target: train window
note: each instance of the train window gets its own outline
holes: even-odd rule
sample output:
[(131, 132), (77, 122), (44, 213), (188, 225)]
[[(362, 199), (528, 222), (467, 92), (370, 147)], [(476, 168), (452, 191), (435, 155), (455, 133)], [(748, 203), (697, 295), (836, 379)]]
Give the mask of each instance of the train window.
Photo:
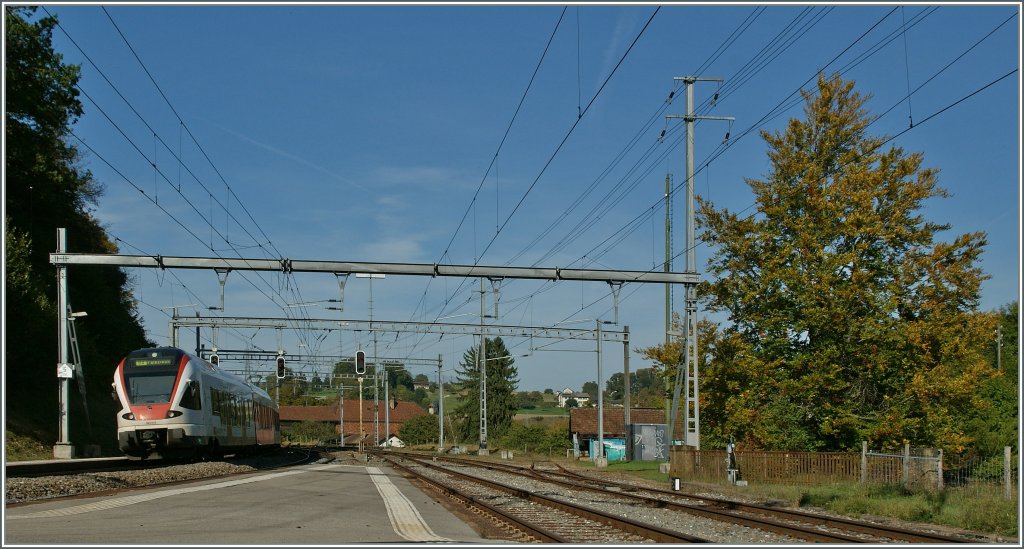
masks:
[(179, 403), (180, 406), (187, 409), (198, 410), (202, 408), (200, 388), (198, 381), (188, 381), (186, 385)]
[(222, 411), (222, 394), (219, 390), (215, 389), (211, 389), (211, 398), (212, 402), (211, 409), (212, 414), (217, 415), (221, 415)]
[(176, 376), (176, 372), (165, 374), (157, 373), (148, 375), (132, 373), (125, 373), (125, 380), (128, 386), (128, 393), (130, 401), (134, 404), (142, 404), (165, 403), (170, 401), (171, 394)]

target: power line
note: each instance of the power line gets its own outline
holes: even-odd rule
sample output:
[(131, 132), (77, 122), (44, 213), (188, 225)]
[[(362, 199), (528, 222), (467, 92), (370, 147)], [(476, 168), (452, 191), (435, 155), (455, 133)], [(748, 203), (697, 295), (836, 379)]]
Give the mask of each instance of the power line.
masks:
[[(179, 122), (180, 126), (184, 129), (230, 193), (246, 213), (253, 224), (272, 248), (279, 258), (284, 256), (273, 243), (245, 205), (227, 182), (208, 154), (191, 131), (138, 54), (106, 8), (107, 7), (100, 6), (121, 38)], [(297, 286), (291, 291), (300, 303), (304, 301)], [(299, 307), (302, 318), (309, 318), (308, 311), (303, 307)], [(237, 251), (226, 237), (222, 237), (233, 250)], [(279, 290), (275, 292), (284, 300)], [(230, 216), (229, 210), (222, 207)], [(286, 277), (293, 276), (286, 273)], [(260, 275), (261, 280), (266, 280)]]
[[(268, 244), (277, 252), (279, 256), (281, 255), (251, 214), (244, 204), (234, 192), (224, 179), (222, 175), (198, 141), (188, 128), (159, 85), (153, 76), (111, 16), (104, 7), (102, 8), (121, 37), (140, 65), (178, 120), (181, 128), (185, 130), (221, 179), (225, 186), (247, 214), (253, 223), (266, 240)], [(113, 84), (103, 71), (99, 67), (77, 43), (63, 27), (58, 24), (59, 27), (74, 45), (93, 66), (135, 114), (146, 126), (153, 134), (155, 139), (158, 139), (179, 163), (179, 168), (185, 164), (163, 140), (135, 108)], [(258, 247), (263, 248), (263, 244), (259, 242), (231, 212), (227, 207), (222, 204), (186, 165), (186, 169), (189, 173), (205, 190), (212, 200), (216, 200), (218, 206), (245, 231)], [(214, 227), (211, 222), (202, 215), (191, 201), (182, 194), (180, 186), (176, 190), (181, 196), (207, 223), (211, 228), (211, 232), (216, 232), (237, 255), (238, 253), (236, 246), (230, 242), (229, 238)], [(102, 109), (97, 103), (82, 90), (83, 92), (104, 115), (132, 145), (140, 154), (144, 159), (146, 156)], [(174, 189), (175, 187), (165, 175), (156, 168), (155, 161), (150, 162), (156, 172)], [(275, 289), (260, 275), (260, 279), (274, 292), (284, 301), (284, 298), (280, 291)], [(289, 289), (293, 295), (298, 295), (298, 301), (302, 302), (301, 292), (296, 288), (292, 289), (289, 284)], [(300, 312), (308, 319), (308, 314), (304, 309)], [(49, 16), (54, 17), (44, 6), (44, 10)], [(212, 245), (208, 247), (216, 253)], [(243, 277), (252, 284), (247, 277)], [(187, 231), (195, 236), (191, 231)], [(271, 298), (271, 302), (276, 302)], [(201, 242), (203, 240), (196, 238)], [(289, 273), (285, 276), (291, 276)], [(286, 310), (286, 314), (290, 313)]]
[[(627, 57), (660, 10), (660, 6), (658, 6), (622, 56), (590, 100), (585, 108), (580, 112), (578, 117), (543, 167), (507, 218), (497, 230), (494, 236), (474, 263), (479, 262), (493, 244), (504, 228), (519, 209), (526, 198), (531, 192), (559, 152), (568, 140), (582, 119)], [(453, 293), (458, 294), (465, 283), (465, 278)], [(444, 307), (437, 316), (442, 316), (444, 312)], [(445, 309), (450, 301), (446, 301)]]
[[(569, 243), (581, 234), (588, 228), (594, 224), (600, 217), (595, 218), (591, 217), (596, 210), (600, 206), (600, 202), (592, 208), (590, 213), (585, 216), (568, 235), (561, 240), (559, 245), (554, 248), (547, 254), (543, 257), (548, 257), (554, 253), (557, 253), (558, 249), (564, 248)], [(536, 238), (523, 250), (514, 257), (519, 257), (535, 245), (542, 238), (547, 234), (564, 219), (568, 212), (568, 210), (557, 220), (544, 231), (540, 237)], [(740, 34), (748, 28), (749, 28), (749, 22), (752, 22), (752, 18), (756, 19), (755, 15), (759, 14), (755, 9), (755, 12), (748, 16), (746, 20), (730, 35), (730, 39), (735, 40), (734, 37), (738, 37), (737, 31)], [(619, 197), (609, 204), (604, 207), (603, 211), (607, 211), (616, 204), (620, 202), (626, 196), (624, 195), (637, 186), (642, 178), (642, 176), (640, 177), (626, 191), (619, 194)], [(792, 27), (801, 17), (799, 17), (789, 24), (784, 31), (779, 33), (769, 44), (762, 48), (762, 52), (767, 51), (770, 45), (778, 41), (780, 37), (785, 35), (785, 31)], [(639, 137), (643, 130), (641, 130), (627, 148), (624, 152), (617, 156), (615, 161), (613, 161), (613, 165), (606, 169), (605, 173), (607, 173), (621, 158), (628, 150), (631, 150), (636, 141)], [(795, 37), (798, 38), (807, 32), (808, 29), (819, 21), (825, 15), (823, 14), (819, 15), (808, 24), (805, 25), (801, 30), (800, 34)], [(643, 160), (649, 156), (653, 149), (653, 144), (638, 162), (637, 161), (630, 173), (640, 165), (643, 161)], [(570, 210), (576, 207), (591, 191), (596, 182), (588, 190), (584, 192), (582, 196), (570, 207)], [(615, 190), (620, 188), (623, 183), (626, 183), (624, 178), (613, 190), (609, 192), (601, 202), (603, 202), (608, 199)], [(778, 56), (781, 50), (776, 48), (769, 60)], [(662, 105), (661, 109), (652, 116), (651, 120), (656, 119), (658, 112), (662, 112), (667, 105)], [(452, 300), (450, 299), (445, 302), (441, 312), (447, 309), (447, 305)], [(718, 52), (724, 52), (723, 46), (720, 46), (716, 53), (721, 54)], [(667, 155), (668, 150), (659, 157), (659, 160)], [(790, 42), (784, 47), (789, 47), (795, 38), (790, 40)], [(573, 231), (577, 230), (580, 230), (575, 234), (578, 236), (572, 236)], [(753, 61), (749, 61), (745, 67), (749, 67)], [(759, 53), (754, 59), (760, 58), (761, 54)], [(728, 38), (727, 41), (728, 45), (732, 45)], [(762, 68), (767, 62), (768, 61), (763, 61)], [(459, 289), (456, 290), (456, 294), (462, 286), (460, 285)], [(650, 122), (644, 126), (649, 127)], [(577, 263), (579, 260), (573, 262), (573, 264)], [(706, 60), (705, 65), (709, 64)], [(802, 14), (806, 13), (806, 9)], [(624, 177), (628, 177), (629, 173)], [(587, 218), (591, 218), (588, 222)], [(647, 171), (649, 174), (650, 168)], [(672, 96), (670, 93), (670, 100)], [(498, 237), (496, 233), (495, 238)], [(600, 176), (603, 177), (604, 173)], [(493, 238), (491, 243), (493, 243)]]
[[(635, 218), (624, 227), (615, 233), (613, 233), (613, 237), (615, 234), (619, 234), (619, 239), (615, 242), (619, 242), (626, 236), (630, 233), (636, 230), (636, 226), (639, 226), (635, 224), (633, 229), (627, 229), (632, 225), (638, 220), (643, 218), (644, 222), (648, 216), (653, 215), (654, 208), (653, 206), (647, 209), (644, 213), (640, 215)], [(935, 116), (951, 108), (957, 104), (978, 93), (984, 89), (1009, 76), (1017, 71), (1011, 71), (1011, 72), (990, 83), (975, 91), (954, 103), (926, 118), (925, 120), (929, 120)], [(869, 49), (869, 53), (866, 55), (863, 54), (853, 61), (843, 68), (848, 69), (853, 67), (864, 61), (868, 57), (869, 57), (881, 49), (877, 45)], [(826, 67), (838, 59), (841, 55), (847, 51), (871, 31), (874, 28), (881, 22), (881, 20), (878, 22), (867, 31), (859, 38), (852, 44), (845, 49), (838, 55), (832, 59)], [(594, 251), (605, 243), (607, 243), (612, 237), (607, 238), (602, 244), (600, 244), (582, 256), (581, 259), (585, 258), (592, 255)], [(925, 17), (935, 11), (934, 9), (919, 15), (919, 19), (912, 24), (918, 23)], [(700, 167), (703, 169), (709, 165), (711, 161), (720, 156), (721, 152), (717, 154), (712, 158), (711, 158)], [(530, 297), (523, 299), (532, 299), (532, 297), (537, 295), (547, 290), (543, 288), (533, 293)], [(607, 253), (614, 244), (608, 246), (605, 250), (597, 255), (599, 257), (605, 253)], [(677, 258), (688, 251), (684, 250), (675, 255), (673, 259)], [(887, 43), (891, 42), (893, 38), (890, 37), (887, 41), (884, 37), (881, 43)], [(633, 290), (635, 291), (628, 293), (626, 297), (622, 299), (623, 301), (634, 293), (637, 290)], [(889, 139), (890, 140), (901, 135), (907, 131), (909, 131), (909, 129)], [(881, 19), (883, 20), (893, 12), (889, 12), (886, 16)], [(609, 293), (604, 296), (605, 298), (613, 294)], [(897, 32), (890, 36), (899, 36)], [(769, 112), (769, 113), (776, 111), (778, 107)], [(742, 209), (741, 212), (744, 211), (750, 207)], [(659, 266), (652, 269), (653, 271), (661, 266)], [(620, 234), (624, 231), (627, 234)], [(574, 316), (580, 311), (576, 311), (578, 312), (571, 316)], [(1000, 26), (1006, 22), (1005, 20)], [(699, 246), (701, 243), (696, 244)], [(956, 59), (958, 59), (963, 56), (961, 56)], [(941, 69), (945, 71), (945, 68)], [(762, 118), (762, 121), (766, 119)]]
[[(450, 248), (461, 229), (474, 205), (483, 186), (501, 151), (526, 99), (547, 54), (568, 8), (564, 7), (556, 24), (549, 37), (541, 56), (536, 65), (524, 91), (493, 156), (468, 206), (445, 248), (437, 262), (440, 263), (449, 252)], [(413, 317), (424, 301), (430, 284), (429, 280), (419, 303), (414, 310)]]

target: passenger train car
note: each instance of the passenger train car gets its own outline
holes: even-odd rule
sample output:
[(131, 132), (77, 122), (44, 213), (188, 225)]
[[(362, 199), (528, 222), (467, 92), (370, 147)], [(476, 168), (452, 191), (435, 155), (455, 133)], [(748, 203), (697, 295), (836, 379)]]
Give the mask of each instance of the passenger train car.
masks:
[(228, 453), (248, 452), (260, 448), (280, 445), (280, 424), (278, 407), (265, 391), (222, 370), (203, 359), (172, 346), (131, 351), (119, 364), (114, 372), (113, 389), (121, 407), (117, 417), (118, 442), (121, 451), (128, 456), (143, 459), (152, 456), (171, 458), (218, 456)]

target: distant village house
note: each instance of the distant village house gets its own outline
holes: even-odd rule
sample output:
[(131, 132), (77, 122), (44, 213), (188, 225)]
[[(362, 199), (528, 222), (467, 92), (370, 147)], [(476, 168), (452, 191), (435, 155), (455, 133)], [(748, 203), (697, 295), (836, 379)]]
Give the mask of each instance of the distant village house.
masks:
[(578, 407), (586, 406), (590, 401), (591, 398), (589, 394), (584, 392), (576, 392), (569, 388), (565, 388), (558, 393), (558, 407), (566, 407), (567, 401), (571, 399), (575, 400)]

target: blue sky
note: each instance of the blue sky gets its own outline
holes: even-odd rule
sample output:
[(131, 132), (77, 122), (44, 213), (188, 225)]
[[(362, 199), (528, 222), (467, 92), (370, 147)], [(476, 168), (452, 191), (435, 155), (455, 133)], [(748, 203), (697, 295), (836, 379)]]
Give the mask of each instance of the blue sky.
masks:
[[(665, 105), (675, 77), (694, 74), (726, 80), (696, 85), (698, 105), (720, 90), (720, 99), (703, 114), (735, 117), (735, 122), (701, 122), (696, 127), (696, 193), (734, 211), (750, 207), (753, 198), (743, 179), (764, 177), (770, 168), (758, 130), (777, 131), (803, 111), (795, 93), (821, 70), (853, 79), (879, 119), (869, 130), (907, 151), (920, 151), (952, 197), (928, 201), (924, 215), (953, 226), (943, 239), (974, 230), (989, 234), (981, 266), (993, 277), (983, 285), (982, 308), (988, 310), (1018, 299), (1020, 266), (1020, 72), (942, 110), (1020, 67), (1020, 5), (663, 5), (652, 20), (657, 5), (568, 6), (472, 6), (230, 5), (107, 6), (107, 10), (173, 107), (168, 105), (100, 6), (51, 5), (64, 30), (54, 31), (54, 44), (70, 63), (81, 63), (84, 114), (74, 131), (91, 149), (82, 162), (107, 189), (94, 212), (127, 254), (305, 259), (659, 270), (664, 259), (664, 211), (660, 204), (666, 173), (683, 182), (685, 166), (680, 124), (664, 117), (686, 111), (682, 95)], [(369, 312), (369, 281), (349, 278), (343, 312), (325, 309), (340, 293), (333, 275), (231, 273), (227, 283), (225, 316), (299, 316), (289, 302), (322, 302), (303, 309), (312, 318), (366, 319)], [(594, 326), (594, 318), (612, 319), (612, 299), (603, 283), (506, 281), (501, 288), (502, 324)], [(373, 283), (374, 319), (395, 320), (479, 322), (478, 282), (391, 276)], [(220, 301), (215, 273), (133, 271), (147, 332), (157, 344), (167, 344), (168, 307), (203, 303), (179, 309), (186, 316)], [(523, 389), (574, 387), (597, 377), (593, 343), (509, 340)], [(619, 309), (620, 324), (629, 325), (635, 350), (664, 340), (664, 287), (626, 285)], [(472, 338), (382, 334), (377, 340), (382, 357), (442, 358), (447, 379)], [(312, 347), (327, 355), (373, 347), (368, 334), (283, 334), (283, 346), (294, 355)], [(219, 331), (220, 348), (278, 347), (272, 330)], [(560, 16), (562, 21), (500, 151), (499, 146)], [(604, 376), (621, 369), (619, 344), (605, 344)], [(683, 250), (683, 201), (677, 198), (674, 254)], [(709, 250), (697, 248), (697, 269), (703, 271)], [(296, 370), (312, 372), (318, 365), (291, 363)], [(650, 365), (634, 353), (631, 369)], [(412, 372), (433, 375), (437, 369), (417, 366)]]

